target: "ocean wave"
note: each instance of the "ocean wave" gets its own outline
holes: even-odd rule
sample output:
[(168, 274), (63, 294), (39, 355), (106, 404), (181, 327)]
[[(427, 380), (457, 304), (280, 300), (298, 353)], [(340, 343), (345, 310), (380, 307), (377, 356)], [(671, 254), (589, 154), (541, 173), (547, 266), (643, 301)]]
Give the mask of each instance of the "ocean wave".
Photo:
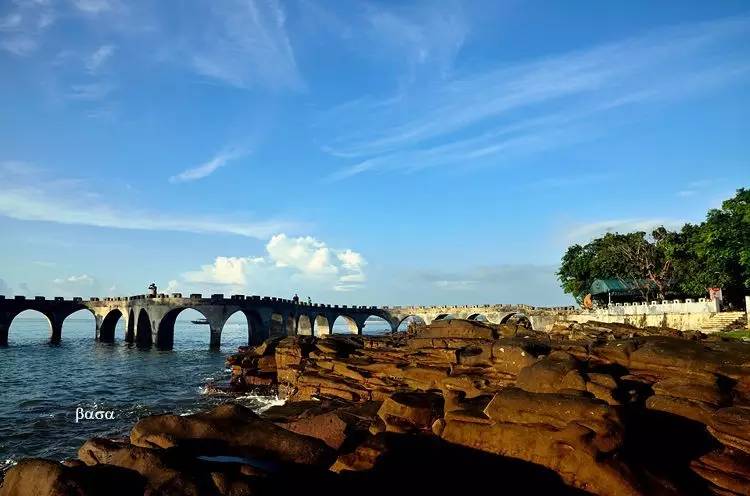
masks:
[(251, 408), (257, 413), (262, 413), (274, 406), (279, 406), (285, 404), (286, 400), (278, 397), (278, 395), (260, 395), (252, 393), (235, 398), (237, 401), (252, 402)]

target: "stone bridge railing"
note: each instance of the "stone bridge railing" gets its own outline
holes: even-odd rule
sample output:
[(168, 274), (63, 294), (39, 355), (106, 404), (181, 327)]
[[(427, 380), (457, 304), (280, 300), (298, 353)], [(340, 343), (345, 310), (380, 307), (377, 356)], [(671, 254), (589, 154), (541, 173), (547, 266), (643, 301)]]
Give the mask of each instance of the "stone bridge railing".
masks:
[(527, 318), (534, 326), (535, 320), (551, 313), (566, 311), (571, 307), (540, 309), (527, 305), (433, 306), (386, 307), (296, 303), (288, 299), (272, 297), (233, 295), (227, 298), (220, 294), (215, 294), (205, 299), (200, 293), (184, 297), (179, 293), (167, 294), (81, 299), (74, 299), (36, 297), (31, 299), (19, 296), (10, 299), (0, 296), (0, 346), (7, 345), (9, 328), (14, 318), (24, 310), (36, 310), (49, 320), (51, 343), (58, 343), (62, 338), (62, 326), (67, 317), (80, 310), (90, 310), (95, 318), (97, 340), (114, 342), (116, 325), (122, 319), (125, 325), (125, 341), (146, 345), (154, 344), (163, 348), (171, 348), (174, 341), (174, 324), (179, 313), (188, 308), (196, 310), (204, 316), (210, 329), (211, 347), (219, 347), (221, 340), (221, 332), (229, 317), (240, 311), (248, 321), (248, 344), (259, 343), (271, 336), (303, 334), (318, 335), (331, 333), (335, 320), (343, 317), (352, 333), (361, 334), (368, 319), (375, 316), (384, 319), (394, 332), (409, 317), (426, 323), (445, 318), (462, 318), (502, 323), (514, 318)]

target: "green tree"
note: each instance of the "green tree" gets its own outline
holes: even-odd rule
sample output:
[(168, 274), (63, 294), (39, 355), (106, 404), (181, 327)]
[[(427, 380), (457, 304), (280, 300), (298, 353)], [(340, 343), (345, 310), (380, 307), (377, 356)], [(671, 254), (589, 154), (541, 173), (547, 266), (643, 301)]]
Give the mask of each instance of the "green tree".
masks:
[(699, 281), (707, 287), (722, 287), (725, 294), (725, 300), (740, 304), (745, 293), (750, 286), (750, 190), (744, 189), (738, 190), (734, 197), (724, 201), (720, 209), (713, 209), (709, 211), (705, 222), (701, 224), (693, 239), (691, 248), (697, 259), (700, 270), (698, 273)]
[(705, 221), (699, 224), (685, 224), (677, 233), (660, 227), (647, 236), (644, 232), (622, 234), (608, 233), (584, 245), (576, 244), (569, 247), (563, 257), (557, 274), (564, 292), (571, 294), (580, 303), (595, 279), (616, 278), (638, 288), (647, 300), (652, 292), (662, 298), (671, 295), (696, 298), (706, 296), (708, 287), (723, 287), (725, 300), (739, 306), (750, 286), (750, 189), (738, 189), (734, 197), (724, 201), (721, 208), (709, 210)]

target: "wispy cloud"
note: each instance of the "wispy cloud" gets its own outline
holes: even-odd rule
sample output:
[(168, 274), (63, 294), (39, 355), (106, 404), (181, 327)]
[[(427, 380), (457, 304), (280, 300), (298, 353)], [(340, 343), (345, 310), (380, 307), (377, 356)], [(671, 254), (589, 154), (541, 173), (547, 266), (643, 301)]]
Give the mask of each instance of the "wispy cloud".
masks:
[(401, 83), (413, 83), (421, 71), (425, 71), (427, 77), (446, 77), (452, 68), (454, 59), (464, 43), (469, 31), (469, 25), (460, 3), (452, 1), (447, 1), (425, 6), (401, 6), (401, 8), (370, 5), (365, 9), (365, 19), (375, 41), (380, 47), (391, 47), (391, 52), (387, 55), (393, 60), (405, 60), (408, 80)]
[[(498, 264), (457, 267), (452, 270), (445, 270), (430, 268), (410, 271), (409, 277), (415, 287), (426, 290), (437, 295), (436, 300), (449, 302), (464, 301), (468, 303), (500, 303), (545, 302), (545, 304), (560, 304), (568, 301), (560, 298), (559, 284), (555, 274), (558, 265), (550, 264)], [(446, 295), (442, 299), (439, 295)]]
[(12, 9), (0, 19), (0, 49), (5, 51), (17, 57), (27, 57), (35, 53), (41, 45), (44, 32), (53, 24), (56, 19), (53, 6), (47, 2), (15, 2)]
[(246, 156), (248, 152), (244, 150), (235, 148), (226, 150), (220, 152), (208, 161), (195, 167), (187, 169), (169, 178), (170, 182), (174, 183), (194, 181), (208, 176), (231, 161)]
[(67, 97), (73, 100), (94, 101), (103, 99), (112, 93), (115, 88), (112, 84), (104, 82), (93, 82), (95, 83), (77, 84), (72, 85), (67, 95)]
[(95, 73), (111, 58), (116, 48), (112, 45), (106, 44), (108, 45), (103, 45), (98, 48), (89, 56), (85, 62), (86, 69), (90, 73)]
[(685, 198), (695, 196), (696, 194), (703, 193), (708, 189), (721, 181), (718, 177), (715, 179), (704, 179), (700, 180), (692, 181), (686, 184), (684, 189), (678, 191), (676, 194), (678, 197)]
[(19, 166), (24, 162), (4, 162), (0, 168), (0, 183), (4, 184), (0, 191), (0, 215), (23, 221), (39, 221), (100, 227), (104, 228), (161, 231), (178, 231), (198, 233), (214, 233), (231, 234), (261, 239), (267, 239), (275, 233), (296, 228), (296, 223), (280, 220), (243, 221), (239, 215), (228, 217), (211, 217), (198, 214), (172, 213), (152, 211), (129, 207), (121, 207), (107, 203), (97, 194), (86, 188), (86, 182), (73, 179), (55, 179), (47, 171)]
[(196, 26), (197, 32), (188, 34), (185, 49), (192, 68), (200, 74), (239, 88), (258, 86), (273, 89), (302, 89), (304, 84), (298, 70), (293, 49), (286, 31), (286, 15), (281, 5), (275, 0), (260, 1), (252, 0), (231, 0), (224, 2), (214, 2), (206, 16), (200, 19), (200, 25)]
[(20, 35), (22, 36), (16, 36), (4, 39), (0, 41), (0, 48), (16, 56), (23, 57), (31, 54), (37, 49), (38, 43), (36, 39), (26, 36)]
[(625, 233), (642, 231), (648, 233), (661, 226), (671, 229), (677, 229), (687, 222), (681, 219), (657, 218), (628, 218), (626, 219), (613, 219), (577, 224), (567, 229), (565, 236), (568, 242), (587, 242), (596, 237), (608, 233)]
[(13, 12), (0, 18), (0, 31), (12, 31), (17, 29), (20, 27), (23, 20), (23, 17), (20, 12)]
[(668, 102), (745, 78), (750, 74), (750, 64), (736, 41), (750, 33), (750, 19), (744, 17), (664, 29), (635, 38), (529, 62), (523, 62), (436, 82), (395, 100), (360, 99), (326, 113), (320, 127), (333, 135), (323, 148), (336, 156), (360, 159), (333, 173), (333, 180), (377, 170), (411, 171), (424, 167), (453, 164), (463, 166), (497, 162), (511, 153), (536, 153), (550, 148), (588, 140), (602, 135), (612, 124), (614, 112), (636, 105)]
[(73, 5), (82, 12), (95, 15), (112, 10), (116, 4), (116, 2), (109, 0), (73, 0)]
[(66, 278), (57, 278), (53, 280), (53, 283), (58, 284), (70, 283), (74, 284), (87, 285), (93, 285), (95, 281), (94, 278), (86, 274), (79, 275), (73, 275)]

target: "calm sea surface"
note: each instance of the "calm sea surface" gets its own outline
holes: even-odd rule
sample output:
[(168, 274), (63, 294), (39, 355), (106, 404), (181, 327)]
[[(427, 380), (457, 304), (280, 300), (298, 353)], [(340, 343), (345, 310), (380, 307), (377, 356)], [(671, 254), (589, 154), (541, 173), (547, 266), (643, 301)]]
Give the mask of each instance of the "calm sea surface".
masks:
[[(49, 331), (46, 320), (24, 314), (15, 319), (9, 332), (9, 347), (0, 349), (0, 471), (24, 457), (44, 457), (59, 460), (74, 456), (83, 442), (93, 436), (125, 436), (136, 420), (147, 415), (166, 412), (185, 414), (230, 400), (226, 395), (207, 394), (209, 384), (226, 385), (230, 374), (225, 368), (225, 358), (247, 341), (247, 322), (239, 314), (228, 321), (223, 331), (221, 351), (209, 351), (209, 326), (190, 324), (201, 315), (184, 311), (175, 325), (174, 350), (141, 349), (123, 341), (124, 333), (122, 322), (118, 323), (115, 343), (102, 343), (95, 340), (94, 320), (90, 315), (76, 314), (66, 320), (60, 345), (48, 345)], [(77, 407), (87, 410), (114, 410), (114, 420), (83, 420), (74, 422)], [(236, 400), (258, 411), (277, 402), (276, 398), (247, 395)], [(367, 323), (365, 333), (378, 333), (384, 330), (381, 325)], [(346, 327), (337, 322), (333, 332), (346, 332)]]

